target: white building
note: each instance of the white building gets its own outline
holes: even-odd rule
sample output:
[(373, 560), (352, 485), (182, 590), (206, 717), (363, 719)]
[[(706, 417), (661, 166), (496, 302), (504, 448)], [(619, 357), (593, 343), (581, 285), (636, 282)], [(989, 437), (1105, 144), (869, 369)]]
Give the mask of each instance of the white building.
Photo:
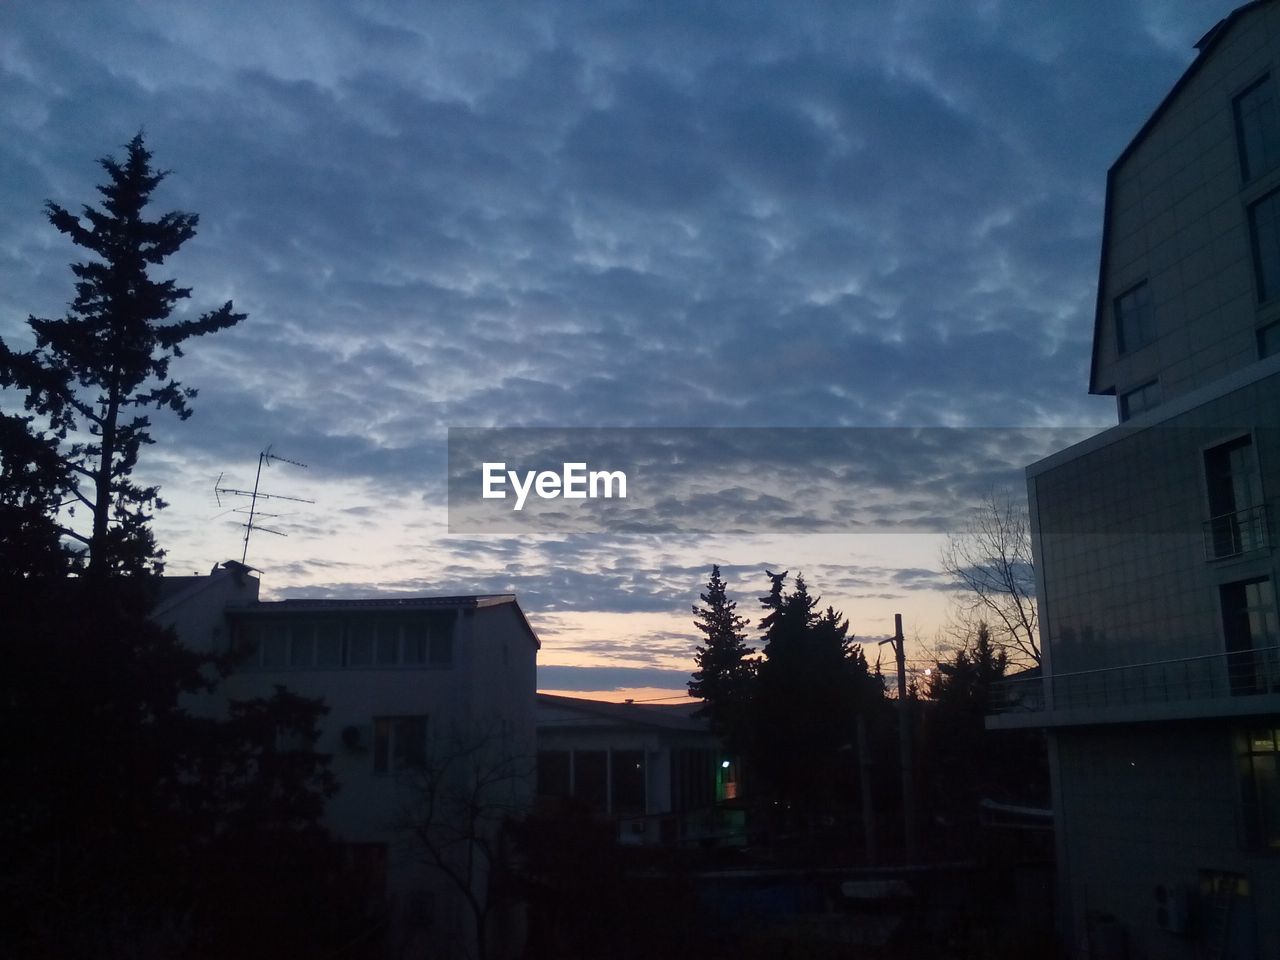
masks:
[(702, 704), (667, 705), (619, 703), (543, 694), (537, 696), (537, 794), (544, 808), (564, 801), (617, 822), (620, 843), (639, 845), (677, 845), (742, 842), (745, 819), (742, 810), (725, 805), (738, 797), (739, 761), (726, 752), (706, 721), (691, 716)]
[(1041, 726), (1049, 733), (1063, 929), (1077, 956), (1163, 958), (1280, 957), (1280, 639), (1276, 603), (1275, 501), (1280, 485), (1280, 1), (1262, 0), (1240, 7), (1199, 41), (1199, 55), (1109, 171), (1090, 391), (1117, 397), (1119, 425), (1027, 468), (1037, 570), (1044, 677), (1014, 711), (987, 719), (989, 728)]
[[(233, 562), (218, 567), (207, 577), (168, 578), (153, 619), (174, 628), (185, 645), (216, 653), (241, 649), (247, 658), (222, 685), (219, 696), (238, 699), (270, 695), (279, 683), (298, 695), (323, 699), (328, 708), (316, 749), (328, 755), (342, 789), (327, 805), (326, 824), (345, 843), (390, 905), (389, 944), (398, 955), (429, 945), (443, 955), (469, 940), (468, 920), (455, 888), (437, 871), (422, 865), (422, 849), (403, 829), (415, 782), (443, 758), (478, 748), (464, 763), (500, 765), (506, 773), (491, 786), (484, 802), (494, 811), (527, 808), (532, 801), (537, 638), (512, 595), (391, 599), (258, 601), (259, 580), (251, 569)], [(477, 871), (475, 884), (483, 888), (484, 870)]]

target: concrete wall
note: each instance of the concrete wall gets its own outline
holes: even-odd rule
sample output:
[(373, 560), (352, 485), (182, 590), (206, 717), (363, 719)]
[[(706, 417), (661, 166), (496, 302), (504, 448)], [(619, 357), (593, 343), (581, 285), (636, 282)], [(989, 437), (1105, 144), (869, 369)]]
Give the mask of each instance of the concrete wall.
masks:
[[(1090, 915), (1114, 915), (1125, 929), (1132, 958), (1195, 960), (1203, 956), (1213, 918), (1213, 899), (1200, 894), (1201, 883), (1209, 873), (1226, 872), (1248, 877), (1249, 897), (1234, 903), (1234, 942), (1242, 948), (1251, 935), (1256, 939), (1257, 957), (1280, 956), (1280, 863), (1266, 851), (1246, 851), (1242, 838), (1234, 733), (1242, 727), (1203, 722), (1109, 727), (1055, 736), (1062, 770), (1057, 822), (1066, 840), (1061, 849), (1067, 881), (1068, 928), (1079, 957), (1084, 955)], [(1187, 928), (1179, 934), (1160, 928), (1155, 886), (1181, 887), (1188, 895)]]

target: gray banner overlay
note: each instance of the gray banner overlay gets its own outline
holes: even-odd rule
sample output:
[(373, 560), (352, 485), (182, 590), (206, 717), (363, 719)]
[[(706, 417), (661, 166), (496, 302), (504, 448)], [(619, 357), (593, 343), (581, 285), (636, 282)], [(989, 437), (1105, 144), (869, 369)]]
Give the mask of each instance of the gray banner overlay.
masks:
[(1025, 494), (1024, 466), (1099, 432), (1091, 428), (450, 428), (448, 440), (448, 521), (450, 533), (760, 534), (765, 533), (938, 533), (959, 529), (992, 491), (1008, 487), (1017, 498)]

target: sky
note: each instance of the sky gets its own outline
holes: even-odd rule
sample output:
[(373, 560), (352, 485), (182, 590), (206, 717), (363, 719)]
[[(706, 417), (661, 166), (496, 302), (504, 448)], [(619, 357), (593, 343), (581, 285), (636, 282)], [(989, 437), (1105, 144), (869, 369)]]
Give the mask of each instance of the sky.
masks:
[[(742, 613), (756, 621), (769, 570), (797, 572), (874, 648), (901, 612), (919, 666), (945, 631), (951, 596), (937, 559), (943, 538), (984, 484), (1020, 485), (1019, 468), (1052, 449), (1059, 430), (1092, 432), (1115, 422), (1114, 399), (1086, 395), (1106, 170), (1193, 58), (1193, 44), (1234, 4), (1193, 0), (847, 2), (317, 3), (299, 4), (46, 3), (0, 5), (0, 338), (27, 349), (27, 316), (59, 317), (74, 294), (67, 264), (79, 254), (42, 216), (48, 199), (72, 209), (97, 200), (98, 164), (141, 130), (158, 166), (170, 171), (151, 209), (198, 212), (199, 232), (160, 272), (191, 288), (190, 315), (232, 300), (246, 322), (190, 345), (171, 372), (200, 393), (186, 423), (159, 415), (139, 471), (170, 503), (153, 522), (171, 573), (202, 573), (243, 551), (238, 499), (214, 487), (252, 488), (261, 450), (286, 458), (263, 469), (262, 490), (315, 502), (277, 501), (247, 546), (265, 597), (516, 593), (542, 640), (539, 687), (579, 695), (657, 699), (683, 690), (698, 639), (690, 609), (717, 562)], [(552, 428), (567, 459), (588, 431), (653, 480), (625, 523), (611, 502), (578, 527), (505, 512), (497, 525), (463, 523), (450, 487), (449, 430), (495, 427), (496, 456), (531, 430)], [(701, 451), (698, 475), (676, 495), (640, 450), (658, 427)], [(717, 462), (725, 437), (777, 448), (799, 435), (812, 444), (777, 471), (737, 455)], [(876, 498), (856, 487), (848, 453), (881, 490), (919, 493), (871, 523), (848, 520)]]

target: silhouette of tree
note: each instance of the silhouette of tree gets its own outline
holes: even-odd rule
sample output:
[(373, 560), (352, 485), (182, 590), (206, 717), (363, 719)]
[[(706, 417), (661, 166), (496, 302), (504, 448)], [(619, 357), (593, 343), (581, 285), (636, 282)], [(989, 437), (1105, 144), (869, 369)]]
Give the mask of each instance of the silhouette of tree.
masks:
[(778, 800), (809, 812), (830, 807), (846, 787), (856, 735), (857, 713), (871, 709), (883, 696), (860, 647), (848, 634), (848, 621), (832, 607), (816, 614), (819, 600), (809, 594), (803, 575), (797, 575), (791, 592), (785, 590), (786, 575), (766, 571), (772, 582), (770, 593), (760, 600), (767, 613), (760, 623), (764, 638), (763, 657), (758, 669), (751, 755)]
[(61, 526), (60, 534), (82, 545), (90, 579), (101, 579), (111, 572), (160, 572), (162, 557), (147, 526), (150, 513), (164, 506), (156, 487), (139, 485), (131, 479), (142, 445), (151, 443), (149, 417), (138, 412), (149, 407), (166, 408), (186, 420), (195, 391), (169, 378), (169, 365), (187, 339), (236, 325), (245, 318), (229, 302), (194, 319), (165, 323), (175, 305), (191, 293), (171, 279), (153, 280), (149, 275), (196, 233), (197, 215), (174, 211), (146, 220), (144, 210), (166, 173), (154, 169), (140, 133), (126, 147), (124, 160), (101, 159), (109, 181), (97, 188), (103, 199), (101, 209), (85, 204), (79, 217), (50, 200), (45, 209), (51, 225), (94, 256), (71, 265), (77, 294), (62, 319), (28, 318), (37, 345), (31, 351), (15, 352), (0, 340), (0, 385), (26, 392), (26, 407), (43, 418), (48, 432), (9, 439), (24, 444), (54, 440), (60, 445), (65, 472), (56, 479), (73, 505), (89, 512), (88, 532), (69, 524)]
[(420, 765), (405, 770), (400, 779), (406, 795), (397, 827), (410, 832), (421, 860), (436, 871), (458, 897), (470, 921), (470, 943), (462, 942), (462, 949), (478, 960), (487, 960), (491, 952), (492, 923), (499, 910), (511, 904), (513, 846), (509, 834), (510, 824), (527, 812), (534, 767), (533, 758), (515, 751), (499, 726), (492, 725), (466, 729), (452, 729), (432, 738)]
[[(278, 690), (272, 697), (226, 703), (222, 712), (193, 710), (233, 665), (229, 659), (191, 650), (149, 616), (160, 560), (146, 517), (159, 503), (155, 490), (132, 481), (141, 445), (150, 442), (147, 417), (130, 413), (153, 403), (187, 417), (193, 392), (166, 378), (169, 362), (185, 339), (240, 322), (228, 305), (196, 320), (160, 325), (187, 291), (146, 275), (194, 234), (195, 216), (176, 212), (148, 222), (141, 211), (164, 173), (154, 172), (140, 135), (129, 144), (124, 162), (105, 160), (104, 211), (84, 208), (89, 227), (54, 203), (47, 206), (50, 222), (101, 259), (72, 265), (78, 294), (66, 319), (31, 321), (36, 349), (19, 354), (0, 342), (0, 385), (24, 391), (30, 416), (0, 413), (0, 531), (5, 537), (0, 576), (0, 833), (7, 843), (0, 864), (0, 956), (287, 956), (326, 947), (355, 920), (341, 905), (342, 865), (319, 820), (336, 784), (315, 744), (323, 703)], [(92, 522), (87, 534), (59, 522), (67, 501), (89, 510)], [(82, 545), (73, 555), (64, 537)]]
[(59, 455), (56, 442), (31, 429), (32, 418), (0, 413), (0, 584), (17, 579), (61, 576), (71, 558), (62, 545), (60, 528), (55, 518), (61, 502), (61, 493), (67, 486), (68, 470)]
[(990, 706), (992, 686), (1004, 677), (1009, 662), (1006, 651), (998, 649), (992, 639), (988, 624), (980, 621), (971, 642), (957, 651), (949, 663), (939, 662), (930, 683), (929, 696), (940, 703), (975, 712), (984, 717)]
[(986, 731), (985, 718), (992, 708), (995, 685), (1005, 678), (1009, 662), (1005, 651), (998, 648), (986, 624), (979, 621), (976, 631), (948, 662), (938, 662), (927, 693), (936, 706), (926, 713), (928, 720), (925, 745), (930, 803), (937, 817), (959, 831), (963, 841), (965, 828), (978, 822), (978, 803), (983, 799), (1039, 803), (1046, 799), (1048, 787), (1047, 756), (1043, 735), (1036, 731)]
[(1011, 663), (1027, 665), (1040, 663), (1040, 655), (1033, 555), (1027, 506), (1006, 489), (992, 492), (985, 498), (979, 512), (961, 532), (949, 536), (940, 556), (942, 568), (961, 589), (955, 597), (965, 634), (975, 629), (979, 621), (987, 623), (993, 646), (1006, 653)]
[(705, 642), (697, 648), (695, 655), (697, 667), (688, 684), (690, 695), (705, 701), (697, 715), (707, 717), (713, 730), (725, 738), (735, 750), (742, 747), (755, 673), (754, 649), (747, 646), (745, 630), (749, 621), (736, 613), (736, 602), (728, 599), (726, 585), (721, 577), (719, 565), (714, 565), (705, 590), (700, 596), (704, 606), (692, 607), (696, 626), (704, 635)]

